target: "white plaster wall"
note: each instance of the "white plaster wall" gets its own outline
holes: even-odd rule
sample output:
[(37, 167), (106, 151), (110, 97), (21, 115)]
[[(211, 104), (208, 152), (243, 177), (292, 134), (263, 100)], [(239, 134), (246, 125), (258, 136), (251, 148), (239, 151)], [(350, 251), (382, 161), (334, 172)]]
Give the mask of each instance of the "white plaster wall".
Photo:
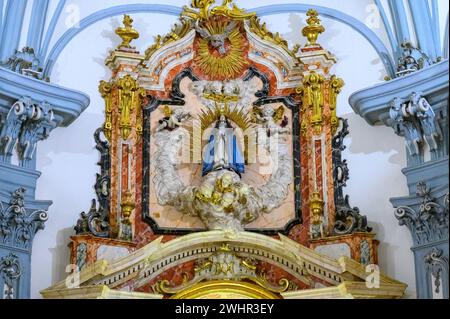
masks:
[[(42, 174), (37, 186), (37, 199), (53, 199), (45, 230), (38, 233), (35, 240), (32, 262), (32, 277), (31, 294), (33, 298), (40, 298), (39, 291), (65, 278), (65, 269), (69, 261), (69, 252), (67, 246), (80, 212), (89, 209), (91, 199), (96, 197), (93, 188), (99, 155), (94, 148), (93, 133), (103, 122), (103, 103), (97, 91), (98, 81), (109, 78), (109, 71), (102, 65), (108, 51), (119, 43), (114, 31), (122, 18), (116, 17), (99, 22), (83, 32), (68, 45), (60, 57), (51, 76), (52, 82), (85, 92), (91, 96), (91, 106), (68, 128), (55, 130), (47, 140), (39, 144), (37, 165)], [(406, 165), (404, 147), (400, 138), (396, 137), (389, 128), (381, 127), (372, 128), (353, 112), (347, 101), (351, 93), (381, 81), (385, 75), (382, 64), (375, 52), (364, 38), (346, 25), (323, 19), (327, 32), (319, 38), (321, 43), (341, 60), (333, 71), (347, 82), (339, 100), (339, 114), (349, 119), (351, 135), (347, 141), (348, 147), (344, 154), (349, 163), (351, 177), (347, 189), (352, 205), (360, 207), (362, 213), (366, 214), (380, 241), (380, 269), (387, 275), (409, 284), (408, 295), (414, 296), (414, 270), (412, 253), (408, 250), (412, 243), (407, 230), (398, 226), (393, 214), (393, 209), (388, 199), (392, 197), (406, 195), (405, 179), (400, 170)], [(155, 35), (168, 31), (177, 18), (153, 14), (134, 14), (135, 27), (141, 32), (141, 37), (135, 44), (142, 52), (151, 44)], [(285, 14), (264, 18), (271, 30), (281, 32), (290, 43), (305, 42), (300, 35), (305, 17), (299, 14)], [(367, 18), (367, 5), (371, 0), (350, 0), (342, 1), (320, 0), (313, 3), (336, 8), (352, 15), (363, 21)], [(86, 1), (68, 1), (79, 5), (83, 16), (109, 6), (111, 2), (106, 0)], [(250, 7), (281, 3), (275, 0), (237, 1), (240, 7)], [(165, 4), (185, 5), (189, 0), (164, 0)], [(65, 30), (64, 24), (59, 24), (57, 33), (62, 34)], [(114, 4), (125, 4), (130, 2), (123, 0)], [(139, 2), (162, 3), (148, 0)], [(384, 35), (381, 28), (375, 32)]]

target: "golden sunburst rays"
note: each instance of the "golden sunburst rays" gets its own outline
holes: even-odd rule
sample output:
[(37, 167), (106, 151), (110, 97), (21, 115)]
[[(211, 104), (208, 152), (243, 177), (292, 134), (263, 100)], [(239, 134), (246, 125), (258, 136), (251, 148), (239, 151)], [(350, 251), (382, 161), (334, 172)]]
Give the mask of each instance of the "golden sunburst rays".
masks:
[(204, 148), (212, 131), (210, 130), (213, 126), (220, 118), (223, 114), (232, 124), (235, 129), (235, 133), (239, 144), (243, 152), (246, 163), (254, 163), (257, 144), (256, 137), (256, 129), (255, 124), (251, 122), (250, 112), (244, 108), (231, 107), (227, 105), (222, 108), (218, 105), (214, 108), (209, 108), (206, 110), (203, 109), (197, 117), (197, 119), (193, 120), (192, 125), (183, 127), (187, 130), (186, 142), (183, 146), (184, 149), (190, 149), (189, 153), (191, 162), (195, 164), (201, 164)]
[[(222, 56), (215, 54), (210, 49), (209, 40), (202, 38), (200, 40), (195, 61), (203, 73), (213, 78), (222, 79), (226, 79), (235, 78), (243, 72), (248, 63), (244, 56), (246, 48), (246, 41), (244, 36), (240, 32), (237, 26), (230, 34), (228, 38), (229, 42), (229, 46), (226, 53)], [(211, 35), (218, 34), (223, 34), (227, 25), (226, 21), (210, 21), (204, 25)]]
[(205, 111), (203, 108), (200, 115), (199, 113), (199, 118), (201, 126), (201, 130), (203, 131), (210, 127), (211, 125), (219, 120), (221, 115), (224, 115), (226, 118), (234, 123), (244, 132), (252, 128), (254, 124), (252, 123), (250, 115), (248, 116), (249, 112), (244, 107), (240, 108), (236, 107), (230, 107), (228, 104), (222, 107), (218, 105), (214, 108), (209, 108)]

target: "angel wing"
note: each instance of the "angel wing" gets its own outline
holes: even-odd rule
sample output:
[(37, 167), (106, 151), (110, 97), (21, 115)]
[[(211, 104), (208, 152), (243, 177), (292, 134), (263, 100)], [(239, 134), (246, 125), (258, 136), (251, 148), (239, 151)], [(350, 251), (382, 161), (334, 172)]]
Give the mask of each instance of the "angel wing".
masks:
[(224, 32), (224, 38), (228, 38), (237, 25), (237, 23), (238, 22), (234, 21), (230, 23), (229, 23), (225, 29)]
[(172, 111), (170, 107), (167, 105), (165, 105), (163, 109), (164, 116), (166, 117), (170, 117), (172, 115)]
[(256, 106), (254, 106), (251, 115), (251, 122), (254, 123), (258, 123), (261, 116), (262, 116), (262, 112), (260, 108)]
[(273, 118), (276, 123), (281, 120), (283, 119), (284, 115), (284, 113), (285, 111), (283, 106), (280, 106), (275, 112)]
[(209, 39), (211, 36), (210, 32), (205, 28), (200, 27), (199, 24), (198, 19), (195, 24), (195, 28), (198, 33), (199, 33), (201, 37), (205, 39)]

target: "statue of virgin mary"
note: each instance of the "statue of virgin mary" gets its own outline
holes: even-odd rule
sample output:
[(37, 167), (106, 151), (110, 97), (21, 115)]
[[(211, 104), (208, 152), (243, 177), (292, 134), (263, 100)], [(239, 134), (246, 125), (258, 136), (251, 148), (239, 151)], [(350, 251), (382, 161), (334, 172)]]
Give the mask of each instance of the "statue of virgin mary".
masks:
[(245, 164), (244, 159), (238, 145), (236, 135), (234, 134), (234, 130), (227, 118), (222, 114), (211, 134), (203, 158), (203, 168), (202, 173), (204, 177), (212, 171), (227, 170), (233, 171), (240, 176), (245, 172)]

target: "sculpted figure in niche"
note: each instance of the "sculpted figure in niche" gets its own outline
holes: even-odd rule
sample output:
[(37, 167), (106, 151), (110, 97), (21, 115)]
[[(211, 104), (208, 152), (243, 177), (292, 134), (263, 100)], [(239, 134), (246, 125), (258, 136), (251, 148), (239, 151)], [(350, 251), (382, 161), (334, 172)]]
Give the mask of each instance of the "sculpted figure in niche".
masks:
[(204, 154), (203, 170), (202, 172), (204, 176), (213, 171), (224, 170), (229, 170), (234, 172), (239, 175), (239, 176), (245, 172), (245, 164), (244, 159), (238, 145), (236, 136), (234, 133), (234, 129), (228, 120), (224, 115), (221, 115), (215, 126), (210, 136), (209, 141)]

